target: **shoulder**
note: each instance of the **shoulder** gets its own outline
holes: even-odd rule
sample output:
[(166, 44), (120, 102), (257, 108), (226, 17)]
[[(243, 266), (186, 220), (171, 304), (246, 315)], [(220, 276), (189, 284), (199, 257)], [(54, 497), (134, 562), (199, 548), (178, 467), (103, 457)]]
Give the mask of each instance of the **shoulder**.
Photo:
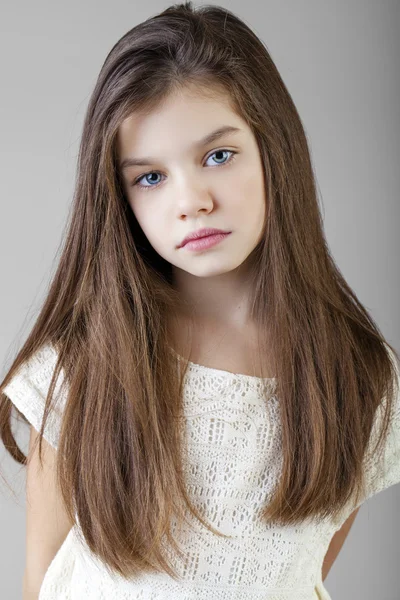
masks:
[(382, 446), (379, 446), (379, 451), (376, 450), (376, 445), (380, 437), (384, 422), (386, 412), (388, 397), (384, 396), (377, 409), (365, 457), (366, 481), (367, 488), (365, 500), (388, 488), (396, 484), (400, 483), (400, 383), (399, 362), (397, 356), (389, 346), (386, 346), (394, 368), (394, 378), (392, 384), (393, 400), (389, 414), (388, 427)]
[[(58, 354), (53, 345), (48, 344), (44, 346), (23, 363), (3, 391), (16, 407), (34, 427), (38, 432), (41, 427), (45, 404), (51, 381), (57, 362)], [(57, 447), (57, 442), (61, 417), (65, 405), (66, 395), (63, 384), (64, 380), (63, 371), (61, 370), (54, 389), (54, 400), (43, 435), (53, 447)]]

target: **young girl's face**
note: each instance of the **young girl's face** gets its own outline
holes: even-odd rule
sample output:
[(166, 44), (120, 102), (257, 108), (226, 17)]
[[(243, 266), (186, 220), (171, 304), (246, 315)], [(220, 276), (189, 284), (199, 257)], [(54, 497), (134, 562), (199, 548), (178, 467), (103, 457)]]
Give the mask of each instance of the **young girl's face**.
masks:
[[(245, 121), (233, 112), (224, 96), (213, 100), (201, 96), (201, 89), (185, 88), (184, 92), (170, 96), (160, 108), (147, 115), (134, 114), (123, 122), (118, 133), (119, 162), (128, 201), (138, 222), (149, 242), (156, 252), (175, 267), (198, 277), (204, 277), (226, 273), (240, 266), (255, 248), (262, 237), (266, 206), (262, 163), (255, 137)], [(210, 248), (192, 249), (188, 246), (178, 247), (189, 233), (207, 227), (232, 232)], [(210, 142), (200, 143), (203, 138), (223, 126), (238, 128), (235, 132), (227, 132)], [(129, 164), (125, 161), (144, 159), (142, 165)]]

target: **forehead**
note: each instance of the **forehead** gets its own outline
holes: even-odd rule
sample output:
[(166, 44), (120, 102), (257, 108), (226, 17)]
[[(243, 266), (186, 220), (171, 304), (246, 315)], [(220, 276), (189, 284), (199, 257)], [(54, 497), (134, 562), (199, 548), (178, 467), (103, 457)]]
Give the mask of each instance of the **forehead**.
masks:
[(117, 135), (117, 142), (120, 156), (124, 157), (126, 154), (160, 152), (164, 142), (168, 143), (169, 149), (175, 142), (186, 147), (191, 141), (199, 139), (224, 124), (245, 128), (245, 123), (235, 111), (228, 93), (217, 90), (202, 90), (194, 87), (190, 87), (171, 94), (151, 111), (138, 111), (128, 116), (120, 125)]

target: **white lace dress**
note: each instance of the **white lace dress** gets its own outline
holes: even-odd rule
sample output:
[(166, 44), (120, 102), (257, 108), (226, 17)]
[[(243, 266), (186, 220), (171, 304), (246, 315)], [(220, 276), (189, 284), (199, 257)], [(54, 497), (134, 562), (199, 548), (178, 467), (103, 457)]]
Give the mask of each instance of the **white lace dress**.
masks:
[[(175, 557), (175, 566), (180, 576), (179, 583), (166, 574), (143, 575), (127, 581), (116, 574), (111, 578), (99, 560), (77, 536), (79, 522), (72, 528), (49, 566), (42, 584), (38, 600), (211, 600), (331, 600), (322, 582), (322, 563), (332, 537), (358, 505), (350, 503), (339, 520), (308, 520), (300, 525), (281, 527), (264, 523), (258, 517), (281, 471), (281, 434), (278, 399), (274, 394), (276, 381), (223, 371), (190, 363), (185, 381), (184, 396), (187, 437), (186, 473), (189, 492), (195, 504), (204, 510), (207, 518), (218, 530), (229, 535), (230, 539), (217, 537), (196, 521), (194, 531), (182, 529), (178, 541), (185, 554), (184, 561)], [(40, 429), (45, 396), (56, 360), (55, 350), (48, 345), (23, 366), (4, 391), (35, 428)], [(396, 412), (382, 464), (373, 459), (366, 462), (368, 489), (365, 499), (400, 481), (400, 400), (398, 396)], [(63, 398), (58, 410), (47, 423), (44, 437), (57, 449)]]

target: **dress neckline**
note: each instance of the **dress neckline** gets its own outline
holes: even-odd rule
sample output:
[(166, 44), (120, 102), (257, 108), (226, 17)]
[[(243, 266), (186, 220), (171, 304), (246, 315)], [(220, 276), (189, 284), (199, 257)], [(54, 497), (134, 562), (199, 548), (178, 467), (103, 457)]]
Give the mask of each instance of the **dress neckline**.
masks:
[[(245, 374), (235, 373), (229, 371), (206, 366), (195, 363), (191, 361), (187, 361), (189, 366), (191, 370), (207, 372), (217, 374), (215, 375), (231, 378), (238, 378), (256, 383), (269, 382), (276, 383), (276, 377), (259, 377)], [(182, 356), (175, 351), (175, 349), (169, 346), (170, 349), (180, 362), (184, 362), (185, 360)]]

